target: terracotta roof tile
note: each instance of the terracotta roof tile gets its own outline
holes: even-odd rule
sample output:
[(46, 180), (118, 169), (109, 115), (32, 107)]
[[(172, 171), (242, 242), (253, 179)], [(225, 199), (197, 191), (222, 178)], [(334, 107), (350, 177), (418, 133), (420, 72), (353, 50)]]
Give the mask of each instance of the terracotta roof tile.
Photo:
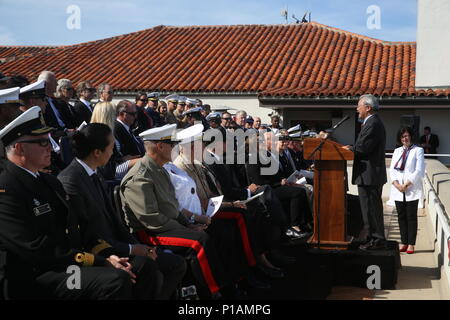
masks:
[(7, 60), (0, 65), (0, 71), (7, 73), (20, 73), (34, 80), (42, 70), (53, 70), (59, 78), (69, 78), (76, 84), (83, 80), (92, 80), (95, 86), (106, 81), (119, 91), (132, 91), (145, 90), (224, 93), (249, 92), (267, 96), (344, 96), (371, 93), (381, 95), (402, 96), (419, 95), (428, 96), (449, 95), (450, 90), (415, 90), (415, 72), (416, 44), (412, 42), (390, 42), (374, 39), (312, 22), (294, 25), (252, 25), (172, 27), (160, 26), (111, 38), (74, 45), (58, 47), (0, 47), (0, 61)]

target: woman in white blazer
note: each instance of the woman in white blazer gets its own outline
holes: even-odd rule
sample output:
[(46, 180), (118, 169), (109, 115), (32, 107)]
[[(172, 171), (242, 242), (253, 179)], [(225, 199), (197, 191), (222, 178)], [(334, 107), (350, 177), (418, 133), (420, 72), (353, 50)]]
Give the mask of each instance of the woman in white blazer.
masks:
[(412, 144), (413, 130), (409, 127), (405, 127), (400, 130), (397, 137), (398, 142), (403, 145), (395, 150), (391, 160), (390, 175), (393, 186), (391, 189), (391, 199), (395, 201), (401, 236), (401, 241), (400, 252), (414, 253), (414, 249), (417, 233), (417, 212), (419, 200), (423, 198), (423, 180), (425, 168), (423, 148)]

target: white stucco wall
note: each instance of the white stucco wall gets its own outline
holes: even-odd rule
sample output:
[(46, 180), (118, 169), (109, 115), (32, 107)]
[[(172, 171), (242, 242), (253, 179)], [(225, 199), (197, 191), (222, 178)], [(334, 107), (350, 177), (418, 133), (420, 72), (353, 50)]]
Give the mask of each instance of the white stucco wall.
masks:
[(417, 46), (416, 65), (416, 87), (420, 88), (429, 87), (450, 87), (450, 17), (450, 0), (418, 0)]

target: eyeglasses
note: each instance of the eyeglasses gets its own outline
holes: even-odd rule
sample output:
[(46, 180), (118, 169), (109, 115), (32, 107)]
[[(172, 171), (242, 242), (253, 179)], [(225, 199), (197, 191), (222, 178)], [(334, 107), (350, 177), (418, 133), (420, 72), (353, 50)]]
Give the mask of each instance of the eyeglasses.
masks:
[(51, 143), (49, 138), (42, 138), (44, 139), (31, 140), (27, 140), (19, 141), (19, 143), (28, 143), (37, 144), (42, 147), (46, 147), (50, 145)]
[(222, 118), (223, 120), (230, 121), (232, 119), (230, 118)]

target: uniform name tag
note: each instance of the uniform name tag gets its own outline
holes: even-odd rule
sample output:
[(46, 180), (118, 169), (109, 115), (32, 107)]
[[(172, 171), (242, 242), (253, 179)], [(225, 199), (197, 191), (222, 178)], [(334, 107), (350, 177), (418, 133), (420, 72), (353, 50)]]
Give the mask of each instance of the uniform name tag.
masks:
[(37, 207), (33, 208), (33, 213), (34, 211), (35, 216), (39, 216), (41, 215), (52, 211), (50, 206), (47, 202), (47, 204), (41, 205)]

